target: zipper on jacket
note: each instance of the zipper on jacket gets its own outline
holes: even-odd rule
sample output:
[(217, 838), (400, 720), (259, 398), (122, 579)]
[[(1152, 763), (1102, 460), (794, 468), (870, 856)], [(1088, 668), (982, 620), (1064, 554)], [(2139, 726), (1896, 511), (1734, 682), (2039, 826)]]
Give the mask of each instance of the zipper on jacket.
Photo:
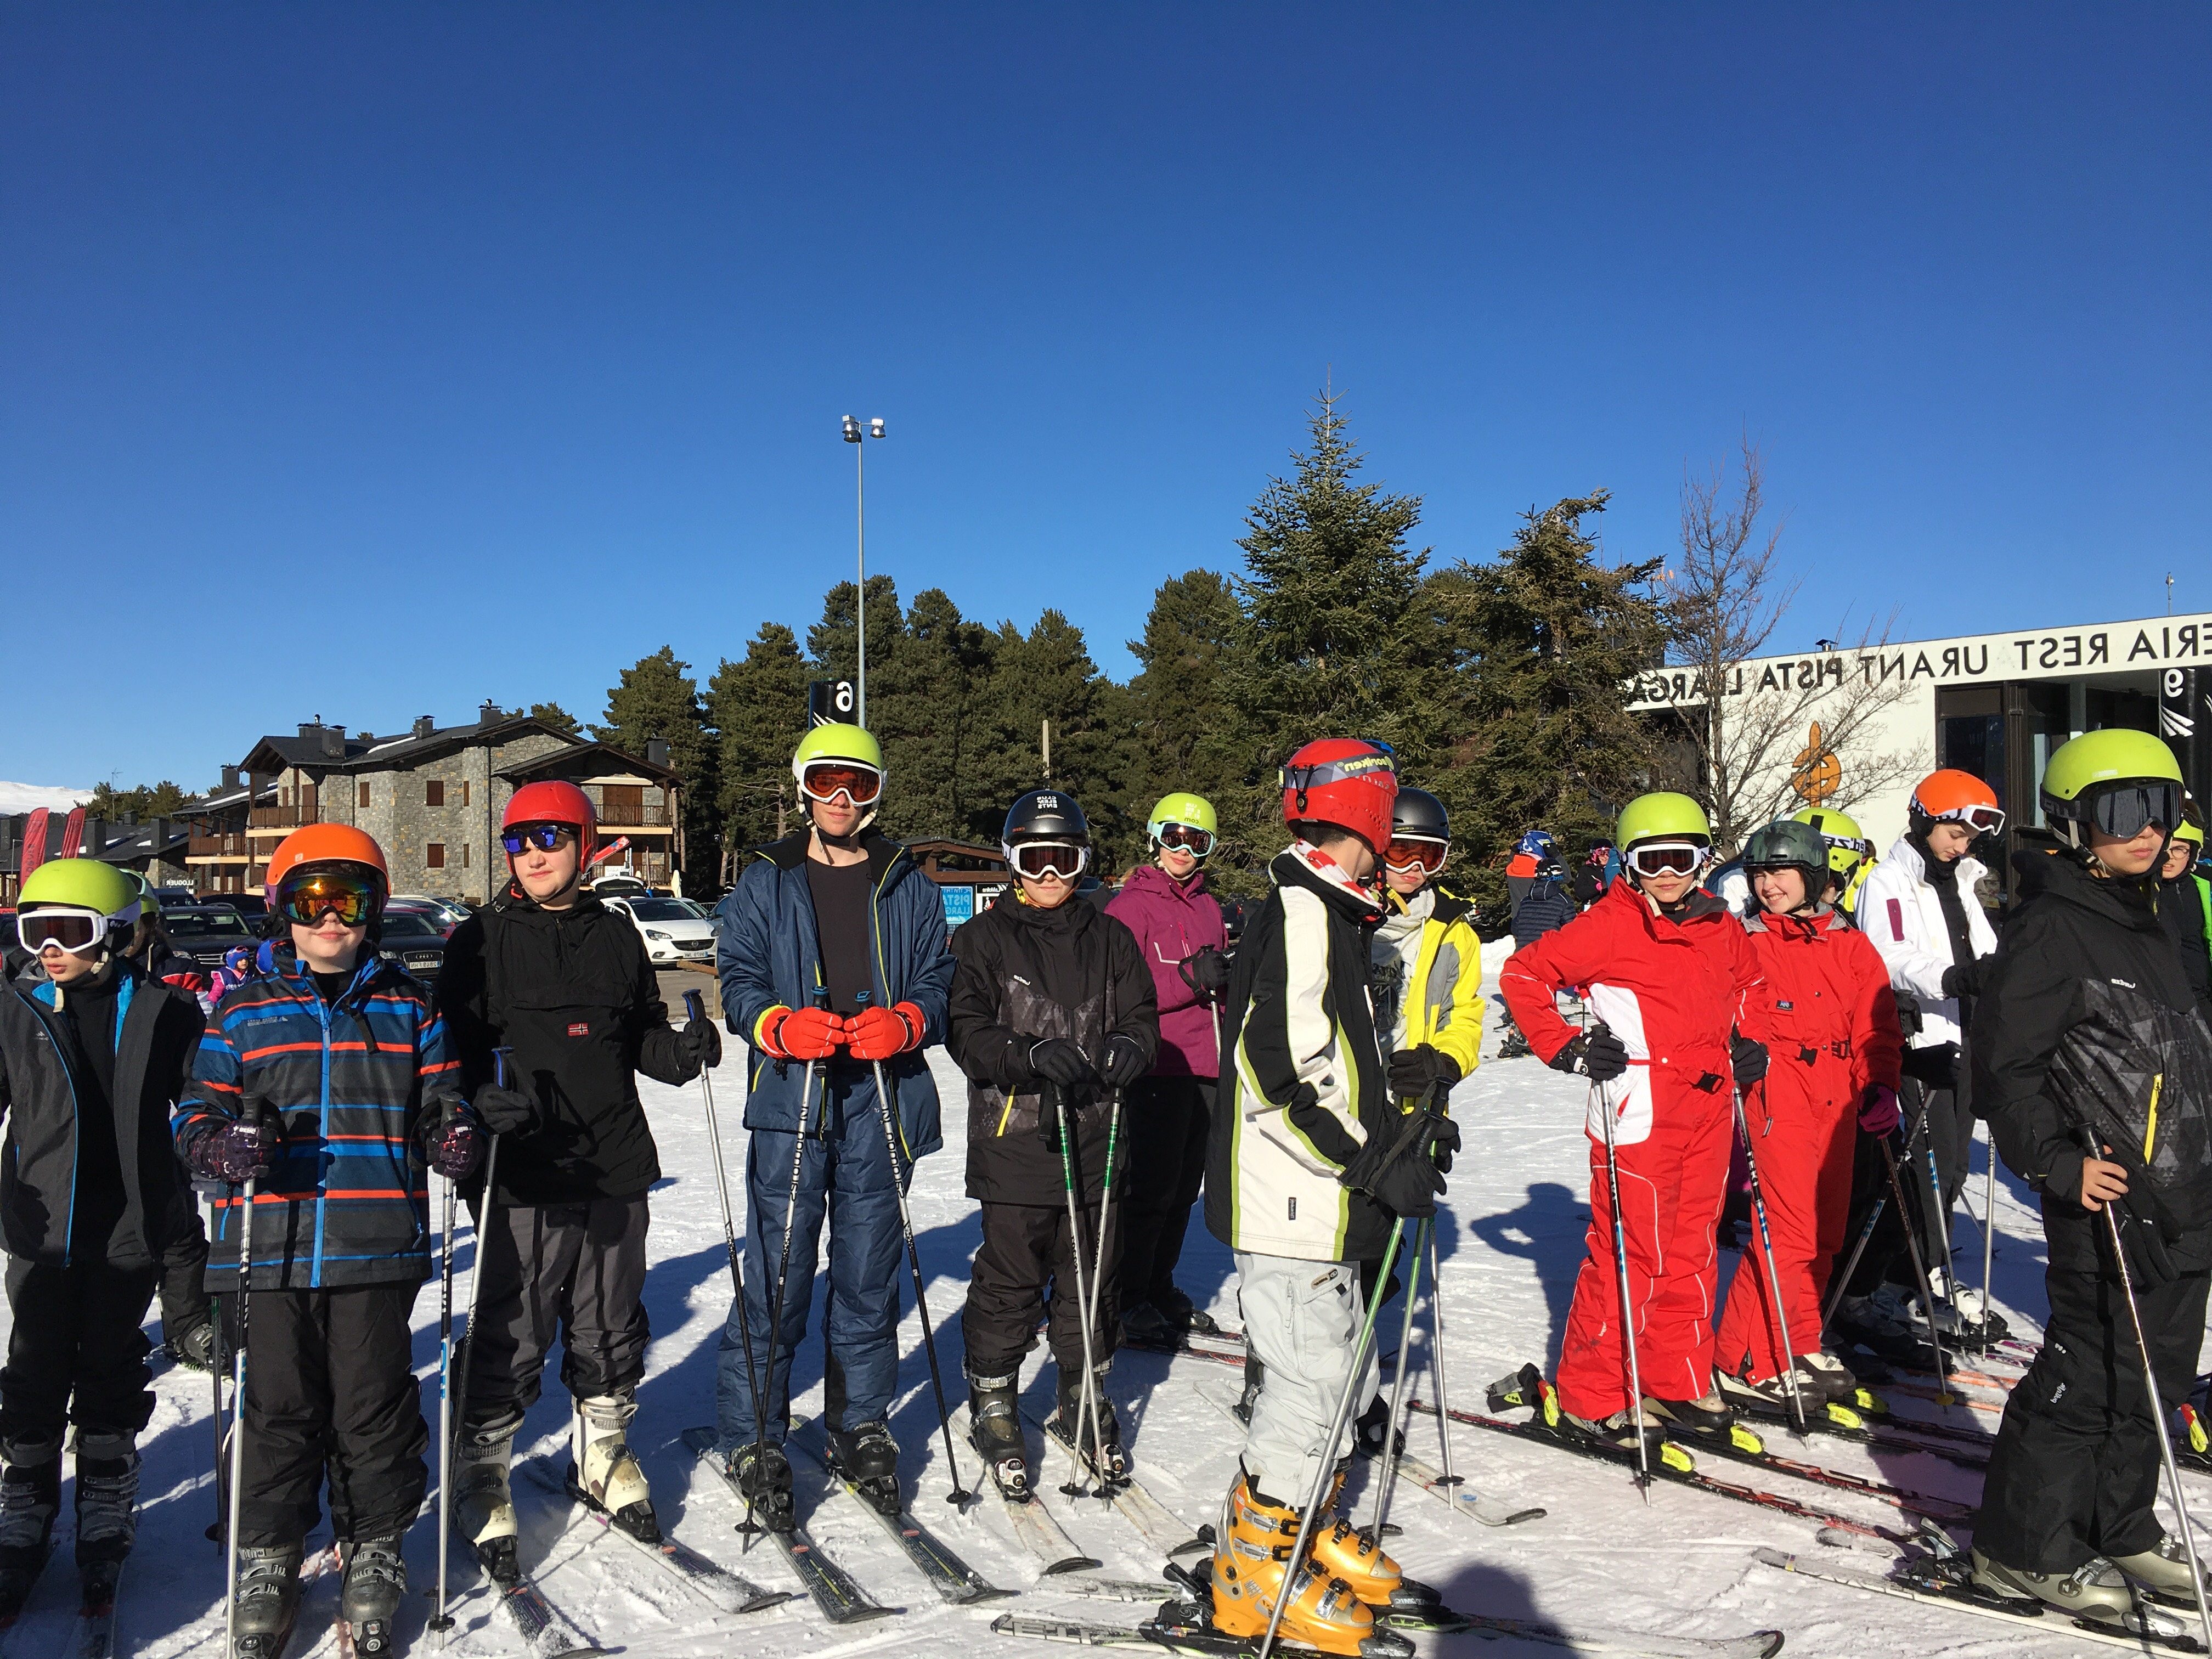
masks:
[[(331, 1017), (334, 1010), (323, 998), (310, 973), (307, 973), (307, 988), (314, 1001), (321, 1027), (321, 1093), (318, 1137), (327, 1146), (331, 1102)], [(323, 1274), (327, 1182), (319, 1168), (315, 1206), (315, 1243), (311, 1286), (320, 1289)], [(350, 994), (351, 985), (341, 996)]]
[[(880, 908), (883, 894), (906, 855), (902, 848), (889, 864), (871, 899), (871, 922), (873, 975), (886, 1008), (892, 1006), (893, 999), (882, 944)], [(886, 1063), (881, 1076), (892, 1085), (893, 1097), (878, 1103), (896, 1132), (902, 1150), (910, 1168), (914, 1158), (905, 1134), (902, 1114), (898, 1109), (895, 1063)], [(1005, 1118), (1001, 1117), (1000, 1133), (1004, 1133)], [(1007, 1111), (1011, 1111), (1012, 1098), (1009, 1095)]]

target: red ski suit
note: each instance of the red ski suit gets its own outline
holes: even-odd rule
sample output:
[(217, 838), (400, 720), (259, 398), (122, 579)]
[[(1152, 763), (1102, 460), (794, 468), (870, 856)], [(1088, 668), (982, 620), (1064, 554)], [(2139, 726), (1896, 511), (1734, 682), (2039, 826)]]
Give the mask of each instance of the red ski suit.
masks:
[(1577, 1034), (1555, 1011), (1553, 992), (1585, 986), (1591, 1012), (1621, 1039), (1632, 1058), (1626, 1075), (1592, 1091), (1585, 1127), (1591, 1143), (1591, 1222), (1560, 1354), (1556, 1382), (1563, 1408), (1584, 1419), (1599, 1420), (1631, 1405), (1601, 1111), (1613, 1114), (1641, 1387), (1647, 1395), (1664, 1400), (1697, 1401), (1711, 1391), (1717, 1282), (1716, 1229), (1723, 1203), (1733, 1129), (1731, 1033), (1765, 1041), (1768, 1024), (1758, 957), (1740, 923), (1719, 900), (1694, 890), (1680, 921), (1665, 918), (1625, 878), (1574, 921), (1512, 955), (1500, 975), (1500, 992), (1533, 1049), (1548, 1060)]
[[(1903, 1041), (1887, 966), (1871, 941), (1838, 913), (1826, 910), (1814, 918), (1759, 916), (1745, 924), (1765, 971), (1765, 1000), (1770, 1028), (1770, 1070), (1745, 1105), (1794, 1356), (1821, 1349), (1821, 1303), (1844, 1237), (1851, 1191), (1858, 1104), (1869, 1085), (1897, 1088)], [(1775, 1302), (1756, 1236), (1744, 1251), (1724, 1309), (1714, 1352), (1719, 1366), (1756, 1381), (1775, 1376), (1784, 1366), (1776, 1340)]]

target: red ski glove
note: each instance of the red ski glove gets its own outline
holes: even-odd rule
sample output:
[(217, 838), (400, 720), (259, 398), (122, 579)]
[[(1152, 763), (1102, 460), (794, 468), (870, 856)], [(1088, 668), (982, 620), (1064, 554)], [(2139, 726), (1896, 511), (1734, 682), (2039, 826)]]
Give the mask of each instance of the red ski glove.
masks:
[(867, 1006), (845, 1022), (846, 1043), (853, 1059), (871, 1062), (885, 1060), (921, 1046), (926, 1032), (926, 1017), (918, 1006), (908, 1001), (890, 1007)]
[(812, 1008), (795, 1010), (781, 1006), (770, 1009), (762, 1018), (757, 1029), (759, 1046), (776, 1060), (810, 1061), (828, 1059), (846, 1042), (846, 1020), (826, 1009)]

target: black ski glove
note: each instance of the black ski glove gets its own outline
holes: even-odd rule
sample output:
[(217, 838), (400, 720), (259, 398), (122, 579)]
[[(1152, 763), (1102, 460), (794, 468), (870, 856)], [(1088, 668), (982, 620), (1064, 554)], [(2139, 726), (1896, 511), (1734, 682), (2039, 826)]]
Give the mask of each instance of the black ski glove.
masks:
[(1422, 1044), (1409, 1049), (1401, 1049), (1393, 1054), (1389, 1063), (1389, 1085), (1393, 1094), (1407, 1100), (1421, 1098), (1434, 1086), (1448, 1091), (1462, 1075), (1457, 1062), (1430, 1044)]
[(1947, 999), (1973, 998), (1980, 995), (1987, 958), (1976, 957), (1954, 964), (1944, 971), (1940, 987)]
[(1229, 958), (1217, 949), (1208, 946), (1201, 949), (1179, 964), (1179, 971), (1187, 984), (1204, 996), (1218, 996), (1224, 992), (1229, 981), (1231, 968)]
[(1070, 1039), (1055, 1037), (1042, 1040), (1030, 1046), (1026, 1063), (1033, 1074), (1066, 1088), (1097, 1085), (1099, 1076), (1079, 1046)]
[(713, 1021), (702, 1015), (687, 1022), (678, 1031), (679, 1050), (695, 1073), (717, 1066), (722, 1059), (723, 1050), (720, 1032)]
[(1731, 1038), (1731, 1061), (1735, 1082), (1739, 1090), (1747, 1089), (1765, 1078), (1769, 1066), (1769, 1052), (1765, 1043), (1738, 1035)]
[(526, 1134), (537, 1126), (538, 1113), (538, 1104), (532, 1097), (514, 1090), (489, 1085), (478, 1091), (473, 1103), (477, 1116), (487, 1129), (495, 1134)]
[(1625, 1043), (1602, 1023), (1583, 1034), (1578, 1034), (1556, 1053), (1548, 1064), (1564, 1073), (1582, 1074), (1600, 1084), (1613, 1080), (1626, 1072), (1629, 1056)]
[(1108, 1089), (1122, 1088), (1143, 1077), (1149, 1065), (1141, 1045), (1130, 1036), (1117, 1035), (1108, 1040), (1100, 1072), (1101, 1079)]
[(1902, 1035), (1908, 1037), (1918, 1034), (1923, 1029), (1923, 1015), (1917, 995), (1908, 989), (1898, 988), (1893, 992)]
[(1364, 1194), (1396, 1216), (1409, 1219), (1427, 1219), (1435, 1214), (1435, 1197), (1446, 1190), (1446, 1184), (1430, 1151), (1441, 1129), (1450, 1133), (1452, 1148), (1457, 1147), (1457, 1131), (1449, 1120), (1425, 1109), (1407, 1115), (1404, 1125), (1388, 1136), (1372, 1136), (1338, 1177), (1342, 1185)]

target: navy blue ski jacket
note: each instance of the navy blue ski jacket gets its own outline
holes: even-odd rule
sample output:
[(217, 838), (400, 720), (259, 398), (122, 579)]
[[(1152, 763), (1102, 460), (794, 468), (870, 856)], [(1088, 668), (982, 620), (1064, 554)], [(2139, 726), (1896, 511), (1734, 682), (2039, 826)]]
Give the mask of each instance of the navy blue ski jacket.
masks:
[[(228, 991), (216, 1006), (200, 1044), (191, 1083), (171, 1120), (179, 1152), (246, 1109), (279, 1120), (284, 1145), (256, 1200), (252, 1237), (252, 1288), (308, 1289), (423, 1280), (430, 1271), (424, 1139), (448, 1111), (461, 1111), (459, 1066), (422, 987), (396, 962), (369, 954), (335, 1004), (325, 1004), (290, 946), (280, 944), (265, 954), (270, 968)], [(217, 1200), (209, 1274), (210, 1290), (227, 1291), (236, 1280), (240, 1192), (227, 1188)]]
[[(776, 1060), (757, 1045), (761, 1019), (775, 1006), (806, 1007), (821, 980), (818, 934), (805, 865), (811, 830), (762, 848), (716, 908), (722, 1007), (728, 1029), (753, 1045), (744, 1127), (789, 1133), (796, 1131), (807, 1068), (803, 1063)], [(878, 1006), (910, 1001), (922, 1011), (926, 1023), (925, 1045), (944, 1042), (948, 995), (955, 968), (939, 889), (896, 842), (872, 835), (864, 841), (873, 878), (872, 953)], [(885, 1063), (893, 1082), (906, 1158), (921, 1158), (942, 1146), (939, 1097), (921, 1048)]]

